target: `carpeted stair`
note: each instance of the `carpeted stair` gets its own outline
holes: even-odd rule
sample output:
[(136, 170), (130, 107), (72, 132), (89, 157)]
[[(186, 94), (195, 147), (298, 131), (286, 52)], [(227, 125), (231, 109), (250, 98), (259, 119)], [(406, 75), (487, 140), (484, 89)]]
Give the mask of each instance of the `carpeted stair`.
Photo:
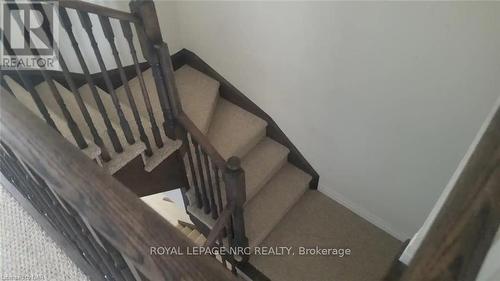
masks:
[[(183, 110), (186, 114), (226, 160), (234, 155), (240, 157), (246, 183), (246, 202), (244, 208), (245, 227), (250, 246), (272, 246), (278, 243), (290, 241), (298, 245), (305, 243), (309, 229), (315, 233), (325, 233), (338, 241), (354, 241), (360, 245), (369, 245), (376, 254), (366, 256), (366, 260), (387, 254), (384, 249), (396, 249), (399, 243), (387, 235), (332, 201), (319, 196), (317, 191), (307, 192), (312, 176), (287, 161), (289, 149), (266, 135), (267, 125), (266, 121), (223, 98), (219, 94), (219, 82), (185, 64), (174, 73)], [(116, 132), (125, 150), (119, 154), (115, 152), (106, 131), (106, 127), (88, 85), (79, 88), (82, 98), (111, 157), (111, 161), (101, 161), (99, 147), (92, 143), (92, 136), (72, 92), (55, 82), (62, 97), (89, 146), (82, 152), (113, 174), (141, 154), (144, 164), (144, 169), (150, 172), (181, 146), (181, 142), (168, 139), (161, 128), (164, 120), (151, 69), (147, 69), (143, 75), (150, 99), (155, 120), (162, 131), (162, 138), (165, 145), (161, 148), (155, 146), (149, 117), (138, 77), (133, 78), (128, 82), (153, 152), (152, 156), (145, 156), (146, 145), (140, 141), (138, 129), (123, 85), (115, 90), (125, 116), (132, 130), (136, 143), (128, 145), (122, 130), (110, 95), (101, 89), (97, 89)], [(253, 257), (249, 260), (267, 275), (289, 281), (290, 273), (306, 278), (305, 268), (298, 266), (298, 271), (289, 272), (279, 269), (289, 263), (308, 264), (289, 258), (279, 260)], [(55, 100), (47, 83), (43, 81), (36, 89), (62, 135), (76, 145), (62, 112)], [(180, 213), (159, 192), (141, 199), (174, 225), (181, 219), (171, 215), (184, 213), (182, 221), (190, 221), (183, 209)], [(8, 85), (20, 101), (39, 117), (42, 118), (30, 94), (11, 78), (5, 77)], [(192, 187), (187, 194), (188, 203), (187, 212), (210, 228), (214, 226), (215, 220), (198, 208)], [(202, 245), (207, 240), (200, 232), (184, 223), (177, 228), (197, 245)], [(330, 218), (350, 226), (348, 231), (340, 231), (332, 226), (323, 231), (323, 224)], [(311, 214), (306, 210), (314, 208), (315, 202), (320, 203), (325, 214)], [(318, 263), (322, 267), (317, 269), (318, 277), (328, 276), (329, 266)], [(357, 275), (354, 269), (346, 273), (334, 266), (337, 276)], [(352, 238), (358, 232), (363, 233), (368, 231), (373, 234), (358, 241)], [(306, 228), (300, 226), (315, 220), (319, 222)], [(286, 236), (294, 231), (305, 237)], [(367, 270), (362, 276), (369, 276), (375, 271)], [(294, 220), (302, 220), (301, 225), (294, 225)], [(222, 199), (225, 205), (225, 192), (222, 188)], [(377, 241), (381, 241), (385, 244), (376, 248)], [(320, 237), (328, 242), (331, 237)], [(188, 181), (193, 182), (188, 172)], [(357, 280), (350, 277), (344, 280)]]
[[(41, 119), (43, 119), (43, 117), (32, 98), (30, 93), (27, 91), (13, 79), (7, 76), (3, 76), (7, 84), (13, 92), (14, 96), (22, 103), (32, 112), (36, 115)], [(66, 121), (58, 115), (53, 112), (49, 107), (47, 109), (55, 124), (63, 136), (70, 142), (74, 145), (77, 146), (76, 142), (72, 135), (70, 130), (67, 125)], [(82, 150), (88, 157), (98, 162), (102, 167), (102, 164), (99, 158), (100, 152), (100, 148), (98, 147), (89, 140), (89, 138), (85, 138), (86, 142), (89, 144), (88, 147)], [(7, 91), (2, 89), (2, 93)]]
[[(242, 160), (242, 167), (245, 171), (247, 200), (245, 208), (245, 218), (246, 230), (250, 246), (256, 246), (272, 231), (274, 227), (308, 188), (311, 176), (298, 168), (287, 162), (288, 148), (266, 136), (266, 130), (267, 124), (264, 120), (219, 96), (218, 91), (218, 82), (189, 66), (185, 65), (175, 72), (182, 106), (186, 113), (193, 121), (200, 131), (205, 132), (211, 144), (216, 148), (223, 158), (227, 159), (232, 156), (239, 156)], [(215, 221), (193, 204), (189, 204), (188, 211), (202, 221), (211, 228)], [(145, 81), (154, 82), (150, 70), (143, 73)], [(189, 200), (194, 201), (194, 195), (190, 193)], [(150, 85), (149, 89), (153, 91), (154, 87)], [(138, 83), (132, 80), (131, 84)], [(224, 201), (226, 196), (222, 195)]]
[[(174, 72), (181, 102), (184, 111), (198, 128), (202, 132), (206, 134), (210, 142), (226, 160), (233, 155), (242, 158), (242, 167), (245, 171), (246, 178), (247, 202), (245, 209), (245, 220), (250, 245), (255, 246), (260, 243), (287, 212), (300, 198), (308, 187), (311, 176), (287, 162), (288, 148), (265, 136), (267, 124), (264, 120), (219, 96), (219, 82), (189, 66), (185, 65)], [(155, 118), (160, 125), (164, 120), (151, 68), (143, 72), (143, 76), (151, 101)], [(128, 83), (143, 119), (147, 117), (146, 105), (141, 96), (139, 77), (135, 77)], [(215, 222), (191, 203), (188, 211), (202, 220), (210, 227)], [(129, 104), (123, 85), (115, 91), (126, 109)]]

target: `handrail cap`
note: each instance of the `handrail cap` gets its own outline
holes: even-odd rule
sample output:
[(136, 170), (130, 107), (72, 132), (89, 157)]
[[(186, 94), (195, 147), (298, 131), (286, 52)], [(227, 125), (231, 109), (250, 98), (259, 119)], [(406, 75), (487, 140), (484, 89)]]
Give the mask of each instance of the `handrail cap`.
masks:
[(226, 166), (229, 170), (233, 171), (237, 171), (241, 169), (241, 161), (239, 157), (233, 156), (227, 160)]

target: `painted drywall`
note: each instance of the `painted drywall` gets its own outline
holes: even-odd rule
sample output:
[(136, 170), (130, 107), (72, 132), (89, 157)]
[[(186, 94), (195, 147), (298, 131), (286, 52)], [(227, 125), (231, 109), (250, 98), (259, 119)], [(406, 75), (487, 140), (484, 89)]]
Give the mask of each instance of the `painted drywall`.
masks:
[[(499, 94), (500, 84), (500, 3), (429, 2), (191, 2), (175, 2), (181, 46), (195, 52), (274, 118), (285, 132), (319, 172), (321, 190), (400, 239), (410, 238), (422, 224), (453, 173)], [(168, 11), (166, 2), (156, 2), (160, 14)]]

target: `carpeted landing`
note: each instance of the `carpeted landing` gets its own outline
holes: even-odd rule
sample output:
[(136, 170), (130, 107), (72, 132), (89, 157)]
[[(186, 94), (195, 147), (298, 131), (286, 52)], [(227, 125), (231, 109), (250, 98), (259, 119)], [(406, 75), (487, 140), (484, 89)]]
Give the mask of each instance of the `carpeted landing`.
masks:
[[(250, 262), (273, 281), (374, 281), (381, 280), (401, 246), (401, 242), (324, 195), (317, 191), (310, 190), (306, 192), (302, 198), (286, 215), (259, 246), (291, 246), (296, 255), (274, 256), (252, 256)], [(299, 247), (312, 248), (316, 247), (325, 248), (335, 248), (350, 249), (351, 253), (342, 257), (332, 255), (328, 256), (299, 256)]]

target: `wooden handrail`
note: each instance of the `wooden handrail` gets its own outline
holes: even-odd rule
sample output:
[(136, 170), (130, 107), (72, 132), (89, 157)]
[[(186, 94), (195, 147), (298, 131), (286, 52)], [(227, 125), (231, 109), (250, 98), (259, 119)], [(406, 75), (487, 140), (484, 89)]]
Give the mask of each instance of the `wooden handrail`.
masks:
[(76, 10), (108, 17), (132, 22), (136, 23), (140, 23), (140, 19), (134, 15), (130, 13), (98, 5), (83, 1), (79, 0), (57, 0), (59, 7), (74, 9)]
[(435, 280), (475, 280), (481, 265), (488, 251), (500, 224), (500, 110), (497, 108), (489, 124), (462, 171), (446, 201), (412, 260), (399, 280), (410, 281)]
[(187, 247), (195, 245), (124, 186), (98, 166), (22, 105), (12, 96), (4, 95), (0, 104), (0, 138), (19, 158), (36, 172), (53, 190), (82, 216), (105, 238), (140, 270), (145, 276), (151, 280), (237, 280), (213, 259), (207, 256), (185, 256), (151, 255), (150, 248), (157, 246), (172, 246)]
[(229, 220), (231, 217), (235, 209), (235, 204), (231, 202), (223, 209), (225, 210), (221, 213), (214, 226), (211, 230), (204, 244), (204, 247), (211, 247), (213, 246), (215, 242), (221, 234), (222, 230), (228, 225)]
[(226, 162), (217, 150), (208, 140), (206, 136), (200, 131), (192, 121), (184, 112), (180, 112), (177, 118), (178, 122), (182, 125), (191, 136), (203, 149), (210, 157), (213, 162), (219, 169), (224, 170), (226, 167)]

